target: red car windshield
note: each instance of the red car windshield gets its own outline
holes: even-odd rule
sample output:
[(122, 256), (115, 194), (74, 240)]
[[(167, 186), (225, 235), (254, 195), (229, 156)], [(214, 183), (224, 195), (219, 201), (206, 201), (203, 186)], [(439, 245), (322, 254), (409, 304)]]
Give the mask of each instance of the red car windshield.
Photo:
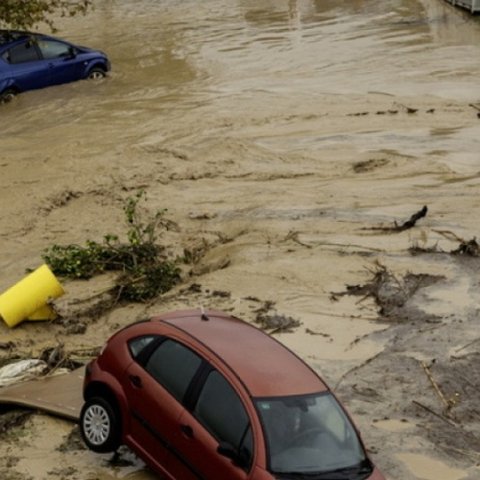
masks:
[(256, 400), (256, 406), (260, 415), (267, 443), (267, 449), (269, 460), (269, 469), (279, 478), (309, 478), (313, 479), (331, 478), (339, 479), (344, 478), (367, 478), (372, 471), (371, 465), (367, 458), (356, 432), (348, 418), (334, 397), (327, 392), (314, 395), (281, 397)]

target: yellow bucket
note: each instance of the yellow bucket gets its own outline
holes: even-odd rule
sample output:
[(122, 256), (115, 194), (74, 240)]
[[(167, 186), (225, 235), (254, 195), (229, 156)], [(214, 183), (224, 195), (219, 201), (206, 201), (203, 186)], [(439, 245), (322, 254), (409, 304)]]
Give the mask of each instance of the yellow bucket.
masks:
[(46, 304), (31, 314), (27, 317), (27, 320), (32, 321), (39, 321), (54, 320), (57, 316), (57, 314), (55, 310), (51, 305), (47, 304)]
[(0, 315), (6, 323), (8, 327), (13, 328), (27, 318), (38, 319), (41, 317), (48, 319), (52, 318), (52, 310), (47, 303), (51, 299), (57, 298), (64, 294), (63, 288), (47, 265), (43, 265), (3, 293), (0, 297)]

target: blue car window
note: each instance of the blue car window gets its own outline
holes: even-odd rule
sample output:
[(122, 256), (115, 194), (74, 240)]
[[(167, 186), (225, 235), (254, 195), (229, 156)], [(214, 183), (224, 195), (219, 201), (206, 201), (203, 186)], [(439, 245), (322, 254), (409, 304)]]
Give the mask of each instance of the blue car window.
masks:
[(51, 59), (55, 58), (64, 57), (71, 55), (71, 46), (67, 44), (61, 42), (46, 40), (42, 40), (37, 43), (44, 59)]
[(12, 64), (16, 64), (34, 61), (39, 60), (39, 56), (37, 50), (34, 45), (29, 40), (20, 44), (9, 49), (6, 60)]

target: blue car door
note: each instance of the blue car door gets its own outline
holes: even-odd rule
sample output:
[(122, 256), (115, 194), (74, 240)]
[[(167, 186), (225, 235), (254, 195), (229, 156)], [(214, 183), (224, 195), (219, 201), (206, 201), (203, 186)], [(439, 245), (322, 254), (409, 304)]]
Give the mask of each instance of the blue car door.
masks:
[(61, 84), (78, 80), (84, 77), (85, 65), (78, 50), (72, 45), (59, 41), (47, 39), (41, 39), (37, 44), (43, 58), (43, 62), (47, 65), (49, 73), (49, 85)]
[(30, 90), (44, 87), (49, 84), (49, 75), (48, 66), (41, 60), (39, 52), (35, 44), (30, 40), (26, 40), (21, 43), (14, 46), (7, 51), (1, 58), (9, 64), (8, 75), (16, 86), (22, 91)]

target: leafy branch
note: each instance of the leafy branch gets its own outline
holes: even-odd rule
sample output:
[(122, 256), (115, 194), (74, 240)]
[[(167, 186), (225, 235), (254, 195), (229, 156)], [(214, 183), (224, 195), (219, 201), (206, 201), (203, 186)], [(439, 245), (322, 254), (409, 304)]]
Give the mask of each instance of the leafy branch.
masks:
[(84, 15), (92, 6), (92, 0), (0, 0), (0, 26), (5, 26), (14, 29), (28, 29), (36, 24), (44, 22), (54, 31), (54, 24), (51, 18), (54, 14), (59, 14), (62, 16), (73, 16), (79, 13)]
[(56, 275), (74, 279), (87, 279), (110, 270), (119, 272), (113, 292), (118, 300), (145, 301), (169, 290), (180, 280), (180, 270), (176, 260), (169, 259), (165, 247), (156, 243), (161, 233), (159, 229), (167, 230), (173, 223), (165, 218), (166, 210), (160, 210), (145, 219), (139, 210), (139, 202), (146, 197), (144, 191), (140, 191), (133, 197), (128, 197), (123, 208), (127, 225), (127, 243), (122, 243), (116, 235), (109, 234), (105, 235), (101, 243), (88, 240), (84, 246), (73, 244), (64, 246), (55, 244), (44, 251), (42, 257)]

